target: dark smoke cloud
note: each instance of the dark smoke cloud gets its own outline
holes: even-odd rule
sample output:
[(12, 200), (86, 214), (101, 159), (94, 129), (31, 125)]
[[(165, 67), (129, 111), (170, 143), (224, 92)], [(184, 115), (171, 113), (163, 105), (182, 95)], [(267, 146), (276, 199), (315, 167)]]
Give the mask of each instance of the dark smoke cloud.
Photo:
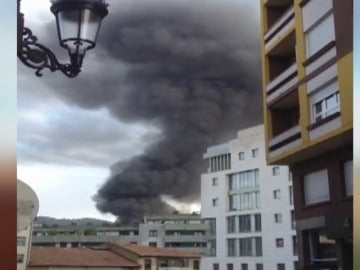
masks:
[[(235, 137), (237, 130), (261, 122), (261, 85), (259, 16), (255, 1), (188, 1), (153, 1), (137, 0), (111, 3), (110, 12), (102, 27), (96, 51), (96, 55), (92, 72), (85, 72), (77, 79), (59, 89), (58, 94), (69, 103), (88, 108), (106, 107), (119, 121), (141, 122), (157, 126), (162, 132), (160, 140), (147, 148), (143, 155), (135, 157), (121, 165), (122, 169), (110, 176), (94, 197), (98, 210), (121, 216), (123, 221), (134, 221), (139, 219), (145, 214), (169, 212), (173, 209), (161, 200), (161, 195), (167, 195), (181, 202), (191, 202), (199, 199), (202, 156), (207, 147)], [(109, 61), (115, 64), (110, 68)]]

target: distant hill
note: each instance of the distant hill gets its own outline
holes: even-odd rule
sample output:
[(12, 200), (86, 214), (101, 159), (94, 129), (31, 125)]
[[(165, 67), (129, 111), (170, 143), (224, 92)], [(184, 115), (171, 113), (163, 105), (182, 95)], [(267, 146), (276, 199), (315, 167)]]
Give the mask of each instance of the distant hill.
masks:
[(99, 226), (107, 224), (111, 225), (113, 223), (109, 221), (92, 218), (88, 218), (70, 219), (59, 219), (51, 217), (43, 216), (39, 216), (35, 219), (34, 223), (40, 225), (40, 224), (51, 227), (55, 225), (60, 226), (80, 225), (81, 226), (88, 225), (92, 225)]

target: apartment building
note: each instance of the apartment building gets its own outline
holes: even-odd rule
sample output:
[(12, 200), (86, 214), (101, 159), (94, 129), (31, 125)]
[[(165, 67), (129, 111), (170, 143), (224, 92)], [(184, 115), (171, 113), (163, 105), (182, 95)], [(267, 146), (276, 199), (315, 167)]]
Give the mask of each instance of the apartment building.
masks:
[(140, 244), (155, 247), (162, 247), (175, 249), (181, 251), (189, 251), (203, 254), (207, 254), (206, 236), (209, 230), (209, 224), (201, 219), (200, 214), (173, 214), (169, 215), (163, 215), (145, 216), (142, 224), (123, 224), (119, 225), (109, 224), (105, 226), (101, 226), (89, 224), (80, 226), (75, 224), (67, 226), (35, 226), (33, 232), (33, 237), (32, 242), (33, 246), (77, 247), (88, 247), (105, 246), (107, 242), (126, 243)]
[(262, 125), (239, 131), (237, 138), (224, 144), (209, 147), (203, 157), (206, 163), (206, 172), (201, 175), (201, 217), (210, 221), (211, 227), (210, 232), (215, 232), (215, 237), (210, 235), (208, 239), (208, 247), (212, 252), (209, 256), (202, 258), (201, 269), (206, 270), (231, 270), (235, 269), (246, 270), (291, 270), (296, 268), (298, 258), (297, 253), (296, 233), (294, 229), (293, 210), (292, 183), (287, 166), (267, 166), (265, 156), (264, 133), (264, 127)]
[(300, 269), (352, 269), (352, 214), (353, 152), (352, 148), (353, 114), (352, 98), (353, 88), (353, 0), (261, 0), (262, 34), (263, 92), (266, 156), (269, 165), (289, 165), (292, 173), (294, 190), (295, 214), (297, 228)]

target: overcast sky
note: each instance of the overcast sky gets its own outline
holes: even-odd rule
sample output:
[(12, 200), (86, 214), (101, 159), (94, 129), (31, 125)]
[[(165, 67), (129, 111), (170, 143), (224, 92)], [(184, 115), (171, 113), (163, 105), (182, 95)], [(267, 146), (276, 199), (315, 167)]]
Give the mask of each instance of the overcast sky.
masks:
[[(172, 210), (163, 201), (184, 210), (188, 205), (191, 210), (199, 210), (200, 160), (206, 147), (235, 137), (238, 129), (261, 122), (259, 40), (259, 4), (252, 0), (200, 0), (193, 4), (191, 0), (151, 1), (109, 0), (109, 13), (103, 23), (97, 47), (86, 54), (83, 69), (78, 78), (69, 79), (60, 73), (44, 72), (43, 78), (37, 78), (33, 71), (19, 62), (18, 83), (18, 178), (29, 184), (37, 193), (40, 203), (39, 215), (67, 218), (92, 217), (110, 220), (116, 219), (113, 213), (133, 218), (127, 211), (136, 211), (140, 214), (152, 212), (152, 208)], [(53, 14), (49, 11), (50, 3), (46, 0), (21, 0), (21, 9), (25, 16), (25, 25), (30, 27), (41, 42), (53, 49), (63, 62), (67, 60), (67, 55), (57, 44), (57, 36)], [(119, 164), (117, 174), (110, 176), (110, 165)], [(174, 192), (174, 185), (180, 187)]]

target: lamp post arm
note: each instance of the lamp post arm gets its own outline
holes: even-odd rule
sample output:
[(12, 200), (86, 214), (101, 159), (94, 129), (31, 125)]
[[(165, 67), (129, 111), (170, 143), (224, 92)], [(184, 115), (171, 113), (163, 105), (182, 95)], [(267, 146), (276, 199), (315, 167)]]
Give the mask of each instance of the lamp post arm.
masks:
[(22, 34), (21, 47), (18, 48), (18, 56), (21, 61), (27, 66), (36, 70), (35, 74), (41, 78), (43, 69), (48, 68), (52, 72), (59, 70), (67, 76), (71, 78), (75, 77), (79, 74), (81, 70), (81, 66), (75, 66), (71, 64), (63, 64), (58, 61), (54, 53), (49, 49), (43, 45), (38, 43), (37, 37), (33, 35), (31, 29), (24, 27), (22, 29)]

